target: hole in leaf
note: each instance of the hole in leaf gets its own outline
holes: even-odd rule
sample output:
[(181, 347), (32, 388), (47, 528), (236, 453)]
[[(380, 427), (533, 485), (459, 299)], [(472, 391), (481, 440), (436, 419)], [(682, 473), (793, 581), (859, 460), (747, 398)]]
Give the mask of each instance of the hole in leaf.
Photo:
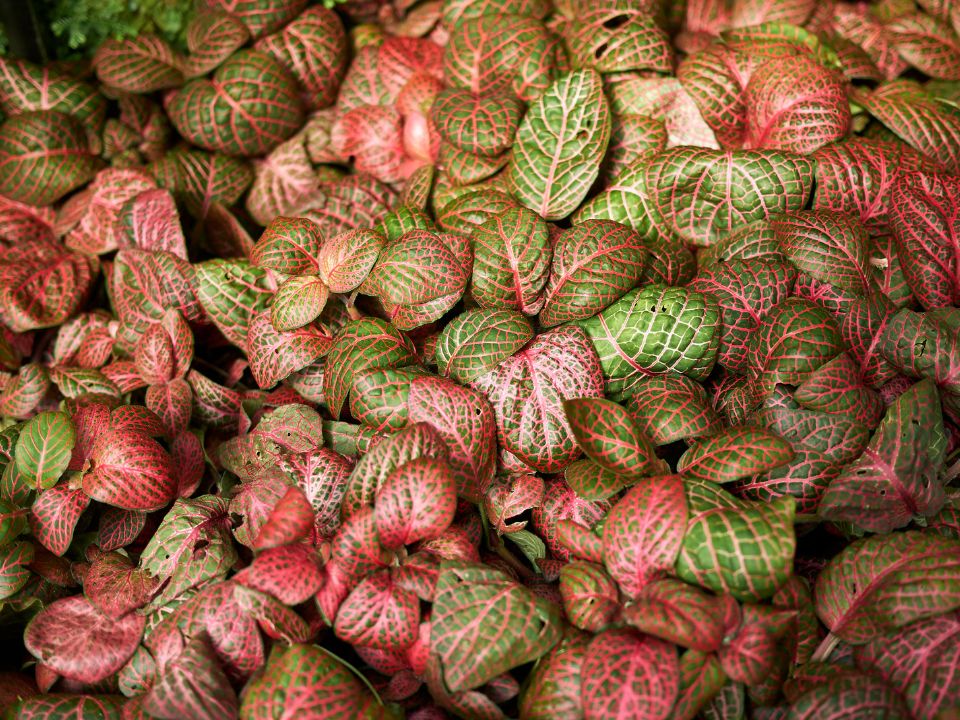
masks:
[(604, 21), (602, 24), (604, 28), (612, 30), (621, 27), (629, 21), (629, 15), (620, 13)]
[(594, 54), (595, 58), (599, 60), (603, 57), (608, 48), (608, 43), (604, 42), (595, 49)]

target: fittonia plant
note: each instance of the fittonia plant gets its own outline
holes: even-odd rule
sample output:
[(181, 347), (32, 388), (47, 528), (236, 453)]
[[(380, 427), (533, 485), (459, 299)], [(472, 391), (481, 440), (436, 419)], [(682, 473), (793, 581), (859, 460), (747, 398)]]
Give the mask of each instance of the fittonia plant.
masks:
[(960, 34), (960, 12), (952, 3), (555, 0), (348, 0), (333, 9), (299, 0), (207, 0), (198, 4), (182, 49), (150, 36), (104, 42), (85, 69), (0, 59), (0, 524), (0, 616), (7, 628), (0, 708), (19, 720), (152, 718), (178, 720), (302, 718), (752, 720), (859, 718), (946, 720), (960, 713)]

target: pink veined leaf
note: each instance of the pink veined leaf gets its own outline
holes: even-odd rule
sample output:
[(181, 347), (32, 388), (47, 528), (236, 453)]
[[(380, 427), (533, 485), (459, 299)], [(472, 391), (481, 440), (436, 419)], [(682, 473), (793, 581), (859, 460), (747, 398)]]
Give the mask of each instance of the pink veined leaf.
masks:
[(192, 80), (180, 90), (165, 97), (165, 108), (172, 123), (183, 136), (201, 148), (234, 156), (247, 157), (266, 154), (295, 133), (303, 123), (303, 113), (295, 78), (271, 56), (255, 50), (239, 50), (214, 71), (212, 79), (200, 78)]
[(591, 635), (571, 629), (565, 633), (564, 638), (548, 653), (542, 657), (531, 672), (526, 692), (522, 693), (519, 702), (521, 716), (543, 720), (554, 717), (571, 717), (582, 716), (583, 708), (581, 697), (581, 668), (584, 655)]
[(377, 231), (365, 229), (357, 229), (341, 233), (328, 240), (319, 251), (318, 270), (321, 279), (327, 283), (331, 292), (340, 293), (351, 292), (360, 286), (373, 268), (386, 242), (384, 237)]
[(250, 254), (250, 260), (254, 265), (275, 270), (286, 275), (300, 275), (313, 274), (318, 271), (317, 256), (324, 244), (321, 228), (314, 222), (306, 218), (281, 216), (273, 218), (257, 242)]
[(876, 65), (882, 74), (883, 79), (891, 80), (902, 74), (909, 64), (900, 56), (897, 50), (894, 36), (878, 18), (866, 8), (846, 3), (838, 3), (833, 9), (833, 23), (835, 31), (841, 36), (863, 50)]
[(629, 11), (615, 3), (580, 12), (574, 18), (563, 35), (571, 56), (571, 62), (578, 67), (592, 67), (602, 73), (616, 73), (630, 71), (653, 71), (670, 74), (674, 64), (673, 51), (667, 35), (643, 7), (630, 7)]
[(149, 251), (165, 251), (188, 261), (186, 242), (174, 200), (169, 190), (158, 188), (140, 193), (126, 203), (120, 211), (117, 221), (120, 227), (118, 241), (119, 247), (136, 247)]
[(247, 343), (247, 351), (251, 369), (255, 379), (261, 388), (269, 388), (292, 373), (300, 370), (326, 355), (333, 348), (334, 338), (323, 329), (309, 326), (290, 331), (279, 331), (274, 328), (270, 313), (265, 311), (255, 315), (250, 324)]
[(219, 10), (239, 19), (246, 25), (252, 37), (257, 38), (277, 30), (298, 16), (307, 4), (307, 0), (203, 0), (203, 5), (213, 10)]
[(617, 585), (600, 565), (581, 561), (575, 561), (562, 567), (560, 571), (559, 589), (563, 602), (565, 615), (575, 627), (591, 632), (600, 632), (617, 618), (621, 609)]
[(15, 460), (17, 470), (36, 491), (52, 488), (69, 465), (76, 440), (76, 432), (75, 427), (69, 415), (63, 412), (55, 412), (47, 411), (36, 415), (23, 425), (17, 438), (15, 449)]
[(632, 603), (624, 609), (623, 618), (631, 626), (644, 633), (691, 650), (705, 652), (714, 652), (721, 646), (727, 633), (726, 614), (737, 603), (727, 596), (713, 596), (693, 586), (671, 578), (664, 578), (648, 584)]
[(127, 510), (155, 510), (165, 506), (175, 498), (178, 490), (172, 458), (155, 440), (137, 431), (122, 432), (114, 430), (101, 436), (97, 441), (89, 459), (89, 468), (83, 478), (83, 488), (93, 499)]
[(275, 148), (264, 158), (254, 163), (255, 178), (246, 201), (246, 209), (258, 224), (266, 226), (276, 217), (294, 215), (307, 204), (318, 189), (320, 178), (314, 170), (307, 153), (304, 134), (299, 133)]
[(907, 718), (911, 716), (900, 694), (880, 678), (853, 671), (813, 676), (807, 685), (801, 687), (805, 692), (799, 693), (790, 707), (790, 716), (798, 720), (838, 720), (853, 713), (864, 711), (879, 717)]
[(190, 78), (205, 75), (216, 68), (232, 54), (246, 43), (250, 36), (246, 26), (237, 18), (224, 12), (200, 10), (187, 25), (186, 40), (189, 53), (182, 63), (183, 73)]
[[(602, 396), (604, 385), (603, 372), (595, 349), (583, 331), (577, 326), (563, 326), (541, 334), (522, 350), (473, 383), (490, 399), (497, 419), (498, 437), (503, 447), (516, 455), (532, 468), (544, 472), (556, 472), (577, 458), (580, 452), (575, 439), (563, 415), (562, 402), (567, 399)], [(532, 387), (538, 387), (538, 392), (534, 395)]]
[(438, 582), (431, 621), (430, 646), (442, 673), (443, 683), (452, 692), (475, 689), (507, 670), (540, 657), (560, 640), (561, 634), (559, 609), (492, 568), (476, 565), (456, 563), (442, 571)]
[(311, 108), (323, 108), (332, 104), (337, 98), (337, 92), (348, 67), (348, 42), (342, 21), (336, 13), (327, 7), (314, 6), (301, 13), (291, 22), (278, 32), (260, 40), (255, 47), (273, 56), (292, 72), (306, 92), (306, 102)]
[(148, 604), (160, 585), (160, 580), (133, 565), (130, 559), (117, 552), (105, 552), (93, 560), (84, 580), (84, 592), (91, 603), (106, 616), (118, 618)]
[(183, 81), (183, 75), (178, 66), (180, 61), (168, 43), (158, 36), (146, 33), (136, 37), (123, 40), (109, 38), (100, 45), (93, 57), (93, 66), (101, 82), (116, 90), (131, 93), (147, 93), (179, 86)]
[(170, 720), (199, 720), (208, 718), (212, 720), (228, 720), (237, 717), (238, 699), (206, 635), (200, 632), (187, 642), (178, 656), (166, 664), (163, 672), (144, 698), (143, 706), (150, 716)]
[(374, 512), (373, 508), (366, 507), (357, 512), (344, 521), (332, 542), (332, 560), (338, 567), (347, 583), (351, 585), (366, 575), (387, 565), (384, 552), (379, 540)]
[(830, 561), (817, 578), (815, 589), (816, 614), (834, 635), (854, 645), (863, 645), (890, 631), (900, 629), (916, 621), (936, 616), (960, 607), (960, 585), (957, 581), (956, 569), (960, 563), (960, 541), (952, 538), (912, 531), (887, 535), (876, 535), (855, 541)]
[(76, 526), (82, 514), (90, 504), (90, 498), (80, 489), (71, 489), (64, 484), (44, 491), (39, 494), (30, 511), (29, 520), (31, 532), (38, 541), (55, 555), (63, 556), (70, 547)]
[(255, 429), (256, 435), (269, 439), (292, 453), (302, 453), (315, 449), (323, 443), (322, 419), (317, 411), (307, 405), (297, 404), (285, 404), (272, 410), (261, 418)]
[(10, 243), (27, 244), (38, 241), (54, 241), (53, 226), (55, 217), (53, 209), (44, 207), (37, 207), (0, 196), (0, 238)]
[(155, 180), (142, 171), (108, 168), (99, 173), (83, 194), (83, 212), (78, 222), (65, 237), (66, 246), (90, 254), (102, 255), (118, 248), (123, 228), (120, 222), (120, 215), (125, 205), (143, 192), (156, 188)]
[(598, 398), (574, 399), (564, 401), (563, 406), (566, 418), (579, 445), (590, 459), (608, 471), (627, 478), (639, 477), (645, 474), (652, 474), (661, 469), (661, 463), (657, 460), (653, 443), (637, 426), (627, 410), (614, 402)]
[(5, 383), (0, 391), (0, 411), (5, 415), (19, 419), (27, 419), (40, 402), (50, 387), (49, 374), (43, 366), (35, 363), (28, 363), (21, 368), (18, 374)]
[(351, 110), (338, 119), (332, 131), (333, 148), (340, 156), (355, 158), (356, 168), (384, 182), (396, 182), (404, 179), (409, 172), (405, 164), (406, 154), (403, 142), (403, 118), (394, 108), (368, 105), (364, 105)]
[(777, 639), (761, 623), (751, 623), (745, 620), (726, 643), (716, 652), (725, 673), (731, 680), (753, 686), (760, 684), (774, 672), (777, 655)]
[(340, 506), (347, 488), (347, 481), (354, 465), (345, 457), (328, 448), (319, 448), (289, 459), (289, 466), (295, 477), (298, 485), (304, 492), (311, 504), (315, 513), (315, 526), (319, 537), (325, 539), (332, 537), (340, 523)]
[(604, 561), (608, 571), (628, 596), (635, 596), (651, 581), (672, 568), (678, 556), (686, 529), (688, 509), (682, 482), (674, 475), (640, 480), (615, 505), (605, 521), (603, 531)]
[(99, 718), (106, 720), (120, 720), (126, 700), (122, 695), (52, 693), (29, 697), (16, 705), (16, 718), (24, 720), (41, 720), (52, 717), (63, 716), (86, 719)]
[(449, 462), (456, 481), (456, 491), (458, 495), (472, 501), (482, 496), (494, 475), (496, 467), (496, 421), (490, 403), (478, 392), (445, 379), (426, 377), (413, 380), (407, 402), (410, 421), (427, 423), (439, 433), (449, 449)]
[(956, 305), (960, 300), (960, 181), (947, 175), (927, 173), (902, 173), (892, 189), (891, 206), (891, 225), (896, 246), (906, 280), (915, 296), (926, 309)]
[(206, 218), (216, 203), (227, 206), (236, 203), (253, 180), (253, 172), (246, 162), (225, 155), (205, 152), (200, 150), (175, 150), (156, 160), (149, 167), (159, 184), (174, 193), (175, 197), (182, 198), (190, 212), (201, 219)]
[(395, 98), (412, 77), (418, 72), (425, 71), (431, 74), (439, 80), (443, 79), (442, 65), (444, 53), (440, 46), (428, 39), (407, 37), (387, 37), (384, 42), (378, 49), (377, 65), (382, 77), (383, 84), (390, 95)]
[(146, 526), (147, 514), (141, 511), (125, 510), (117, 508), (107, 508), (101, 516), (97, 539), (97, 543), (102, 551), (107, 552), (125, 547), (135, 541)]
[(524, 473), (511, 476), (501, 481), (496, 481), (487, 488), (483, 501), (484, 513), (498, 533), (506, 534), (523, 530), (528, 521), (507, 522), (512, 518), (520, 515), (540, 505), (544, 494), (544, 482), (539, 476)]
[(381, 544), (388, 549), (394, 549), (420, 541), (434, 538), (447, 529), (453, 520), (456, 508), (456, 484), (454, 476), (446, 462), (429, 457), (421, 457), (402, 465), (389, 474), (377, 493), (374, 506), (376, 525)]
[(328, 651), (315, 645), (295, 644), (289, 647), (279, 646), (272, 652), (264, 672), (250, 681), (244, 692), (240, 715), (244, 720), (273, 720), (286, 717), (291, 707), (304, 717), (317, 718), (347, 717), (355, 713), (361, 715), (376, 713), (377, 701), (355, 674)]
[(603, 720), (620, 717), (634, 717), (652, 720), (667, 720), (679, 693), (679, 665), (676, 649), (668, 643), (626, 628), (605, 631), (595, 636), (586, 650), (581, 670), (584, 717), (588, 720)]
[(843, 78), (836, 72), (828, 69), (807, 56), (798, 55), (769, 61), (759, 67), (751, 76), (745, 92), (747, 130), (742, 147), (776, 149), (804, 154), (808, 154), (847, 135), (851, 125), (851, 117)]
[(173, 345), (171, 338), (162, 325), (157, 324), (149, 327), (141, 338), (135, 349), (134, 358), (138, 371), (146, 383), (153, 385), (165, 383), (173, 379), (176, 368)]
[(39, 242), (31, 245), (29, 254), (9, 248), (0, 249), (0, 307), (10, 328), (17, 332), (58, 325), (77, 312), (86, 298), (99, 271), (99, 265), (95, 259), (62, 247), (55, 243)]
[(36, 547), (28, 541), (18, 541), (0, 549), (0, 598), (6, 599), (15, 595), (28, 584), (33, 577), (30, 567), (39, 553)]
[(789, 442), (772, 432), (760, 427), (740, 426), (731, 428), (704, 439), (686, 451), (677, 462), (677, 471), (683, 476), (722, 484), (774, 469), (794, 459), (794, 452)]
[(953, 612), (914, 623), (902, 630), (885, 635), (855, 649), (854, 656), (858, 668), (878, 674), (903, 695), (915, 717), (936, 717), (939, 712), (960, 702), (960, 690), (955, 682), (956, 664), (960, 658), (960, 614)]
[(6, 116), (40, 110), (56, 110), (73, 116), (85, 124), (95, 135), (103, 129), (106, 106), (105, 99), (89, 84), (51, 66), (42, 67), (27, 61), (5, 57), (0, 65), (0, 107)]
[(256, 620), (261, 630), (270, 638), (290, 643), (307, 641), (313, 633), (305, 620), (292, 609), (265, 593), (234, 583), (233, 588), (234, 599), (241, 610)]
[(351, 592), (340, 606), (334, 625), (334, 631), (338, 638), (356, 645), (384, 650), (405, 650), (417, 640), (420, 620), (419, 600), (417, 596), (397, 585), (387, 571), (379, 571), (362, 580)]
[(918, 12), (899, 16), (886, 24), (886, 30), (891, 34), (898, 54), (913, 66), (926, 74), (936, 78), (955, 81), (960, 79), (960, 42), (954, 30), (941, 20), (922, 12)]
[(24, 641), (27, 648), (36, 658), (63, 676), (83, 682), (94, 683), (109, 677), (124, 665), (139, 644), (145, 623), (144, 617), (132, 613), (120, 618), (109, 617), (99, 612), (85, 597), (79, 595), (61, 599), (52, 603), (34, 617), (25, 630)]
[(234, 576), (236, 582), (276, 597), (282, 603), (292, 606), (306, 601), (318, 591), (324, 582), (324, 577), (319, 556), (311, 546), (300, 542), (264, 550), (257, 555), (252, 564)]
[(263, 550), (293, 543), (307, 536), (314, 524), (314, 515), (312, 506), (299, 488), (291, 487), (273, 508), (265, 523), (261, 526), (253, 544), (253, 550)]

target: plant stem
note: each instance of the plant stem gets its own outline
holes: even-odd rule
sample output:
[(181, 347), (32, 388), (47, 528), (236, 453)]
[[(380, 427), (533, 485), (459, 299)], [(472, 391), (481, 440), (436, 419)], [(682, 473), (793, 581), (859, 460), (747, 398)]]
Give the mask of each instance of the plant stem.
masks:
[(823, 640), (817, 648), (811, 658), (811, 662), (825, 662), (829, 657), (840, 642), (840, 638), (831, 633), (829, 633)]

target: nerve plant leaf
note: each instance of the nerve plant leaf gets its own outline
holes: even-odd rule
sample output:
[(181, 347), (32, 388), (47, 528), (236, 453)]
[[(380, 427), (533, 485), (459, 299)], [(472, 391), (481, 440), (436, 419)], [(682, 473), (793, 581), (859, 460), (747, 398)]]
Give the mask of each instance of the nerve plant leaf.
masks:
[(629, 478), (641, 476), (659, 468), (653, 444), (637, 427), (630, 415), (623, 407), (605, 399), (594, 398), (576, 399), (564, 401), (564, 412), (578, 443), (591, 460), (610, 472)]

